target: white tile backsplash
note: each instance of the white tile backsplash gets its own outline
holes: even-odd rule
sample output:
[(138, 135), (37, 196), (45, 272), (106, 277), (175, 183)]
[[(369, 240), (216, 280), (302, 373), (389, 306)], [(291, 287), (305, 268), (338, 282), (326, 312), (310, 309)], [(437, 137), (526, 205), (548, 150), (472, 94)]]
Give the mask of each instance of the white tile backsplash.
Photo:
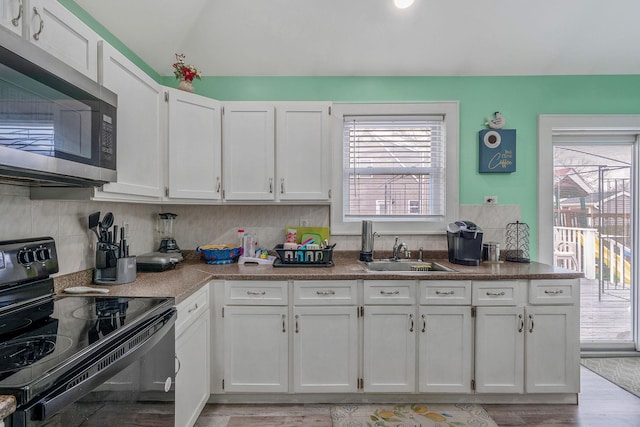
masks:
[[(237, 230), (241, 228), (257, 235), (262, 247), (271, 248), (284, 241), (286, 227), (300, 225), (300, 219), (307, 219), (310, 226), (329, 226), (329, 205), (262, 205), (151, 205), (134, 203), (40, 200), (30, 200), (28, 187), (0, 184), (0, 240), (48, 236), (55, 238), (60, 261), (60, 275), (94, 267), (95, 234), (88, 229), (88, 215), (99, 210), (102, 218), (106, 212), (113, 212), (117, 226), (127, 225), (130, 254), (135, 255), (156, 250), (159, 243), (158, 212), (171, 212), (177, 214), (174, 232), (178, 244), (182, 249), (193, 250), (198, 246), (210, 243), (234, 243), (238, 241)], [(483, 241), (496, 241), (503, 245), (506, 225), (520, 219), (520, 207), (507, 205), (488, 206), (482, 205), (460, 205), (460, 218), (473, 221), (485, 231)], [(399, 240), (406, 243), (412, 252), (422, 247), (426, 250), (444, 250), (448, 247), (444, 230), (441, 235), (399, 235)], [(338, 250), (361, 250), (361, 236), (350, 236), (332, 236), (331, 240)], [(375, 249), (389, 251), (393, 248), (395, 235), (376, 236)]]

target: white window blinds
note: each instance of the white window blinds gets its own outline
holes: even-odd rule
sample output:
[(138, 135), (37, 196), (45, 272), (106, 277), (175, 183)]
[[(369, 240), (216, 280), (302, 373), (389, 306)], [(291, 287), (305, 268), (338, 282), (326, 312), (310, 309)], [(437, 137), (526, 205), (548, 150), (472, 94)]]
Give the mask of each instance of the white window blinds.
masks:
[(343, 203), (344, 221), (372, 218), (379, 220), (417, 220), (442, 219), (445, 213), (445, 153), (444, 118), (440, 116), (399, 117), (389, 116), (377, 117), (369, 116), (361, 117), (345, 116), (343, 128)]

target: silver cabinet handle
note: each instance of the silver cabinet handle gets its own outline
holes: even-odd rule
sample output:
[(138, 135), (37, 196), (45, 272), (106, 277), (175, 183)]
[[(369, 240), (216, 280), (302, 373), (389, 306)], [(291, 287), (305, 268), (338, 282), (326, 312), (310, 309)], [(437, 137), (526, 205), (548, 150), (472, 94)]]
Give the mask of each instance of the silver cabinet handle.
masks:
[(18, 15), (14, 18), (11, 21), (14, 26), (19, 26), (20, 21), (23, 11), (23, 1), (21, 0), (19, 0), (19, 8)]
[(38, 11), (37, 7), (34, 6), (33, 8), (34, 14), (38, 17), (40, 22), (39, 26), (39, 30), (35, 33), (34, 32), (33, 37), (35, 40), (39, 40), (40, 35), (43, 30), (44, 26), (44, 22), (42, 18), (42, 17)]
[(273, 178), (269, 178), (269, 193), (273, 193)]
[(426, 333), (426, 317), (423, 313), (421, 316), (423, 324), (422, 329), (423, 334), (425, 331)]
[(258, 296), (265, 295), (266, 293), (266, 291), (262, 290), (260, 291), (247, 291), (247, 295), (254, 296)]
[(284, 194), (285, 193), (284, 186), (284, 178), (281, 178), (281, 194)]
[(529, 333), (532, 333), (534, 328), (534, 320), (532, 315), (531, 314), (527, 317), (529, 317), (530, 326), (529, 329)]
[(219, 193), (220, 193), (221, 187), (221, 182), (220, 177), (216, 177), (216, 184), (217, 182), (216, 188), (216, 192)]
[(409, 332), (413, 332), (414, 330), (414, 318), (413, 314), (409, 314), (410, 325)]
[(194, 307), (190, 309), (189, 308), (188, 313), (191, 313), (195, 311), (199, 308), (198, 304), (197, 303), (193, 306)]
[(545, 290), (544, 293), (550, 295), (555, 295), (562, 294), (563, 292), (563, 290), (559, 289), (561, 290)]
[(331, 296), (335, 295), (335, 291), (331, 290), (327, 290), (321, 291), (320, 290), (315, 293), (320, 296)]
[(284, 314), (282, 314), (282, 332), (285, 333), (286, 333), (286, 315)]
[(399, 293), (399, 291), (397, 290), (391, 291), (381, 290), (380, 293), (382, 295), (398, 295)]
[(299, 333), (299, 315), (295, 315), (295, 333)]
[(454, 295), (455, 292), (453, 290), (447, 291), (442, 291), (436, 290), (435, 293), (437, 295), (447, 296), (448, 295)]
[(496, 292), (491, 292), (487, 291), (486, 294), (488, 296), (504, 296), (505, 294), (505, 292), (504, 291)]
[(521, 314), (517, 317), (519, 318), (519, 323), (518, 332), (521, 333), (523, 331), (524, 327), (524, 320), (522, 315)]
[(175, 375), (176, 377), (181, 368), (181, 364), (179, 359), (176, 353), (174, 353), (174, 357), (178, 364), (177, 370), (175, 371)]

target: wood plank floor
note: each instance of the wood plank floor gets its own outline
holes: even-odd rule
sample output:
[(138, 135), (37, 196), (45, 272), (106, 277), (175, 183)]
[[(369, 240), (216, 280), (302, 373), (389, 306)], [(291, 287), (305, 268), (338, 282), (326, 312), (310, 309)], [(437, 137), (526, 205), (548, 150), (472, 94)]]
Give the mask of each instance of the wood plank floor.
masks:
[(598, 289), (599, 285), (596, 280), (581, 279), (580, 291), (581, 295), (580, 317), (581, 327), (581, 342), (628, 340), (632, 340), (631, 329), (631, 314), (630, 291), (628, 286), (622, 287), (609, 286), (599, 295)]
[[(640, 427), (640, 398), (624, 390), (581, 366), (581, 376), (582, 388), (579, 397), (580, 405), (482, 405), (500, 427), (520, 426), (535, 427), (551, 426), (556, 427), (612, 427)], [(326, 404), (302, 405), (216, 405), (210, 404), (205, 407), (195, 426), (200, 427), (331, 427), (330, 411), (331, 405)]]

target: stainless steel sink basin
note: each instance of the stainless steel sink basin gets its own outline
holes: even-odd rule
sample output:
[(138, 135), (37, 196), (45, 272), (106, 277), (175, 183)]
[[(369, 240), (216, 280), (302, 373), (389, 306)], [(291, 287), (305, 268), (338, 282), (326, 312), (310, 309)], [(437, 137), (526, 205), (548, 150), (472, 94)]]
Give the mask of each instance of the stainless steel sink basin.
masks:
[(365, 268), (371, 271), (383, 271), (406, 272), (457, 272), (455, 270), (435, 262), (423, 261), (414, 261), (400, 260), (396, 261), (390, 260), (376, 260), (369, 262), (363, 262)]

